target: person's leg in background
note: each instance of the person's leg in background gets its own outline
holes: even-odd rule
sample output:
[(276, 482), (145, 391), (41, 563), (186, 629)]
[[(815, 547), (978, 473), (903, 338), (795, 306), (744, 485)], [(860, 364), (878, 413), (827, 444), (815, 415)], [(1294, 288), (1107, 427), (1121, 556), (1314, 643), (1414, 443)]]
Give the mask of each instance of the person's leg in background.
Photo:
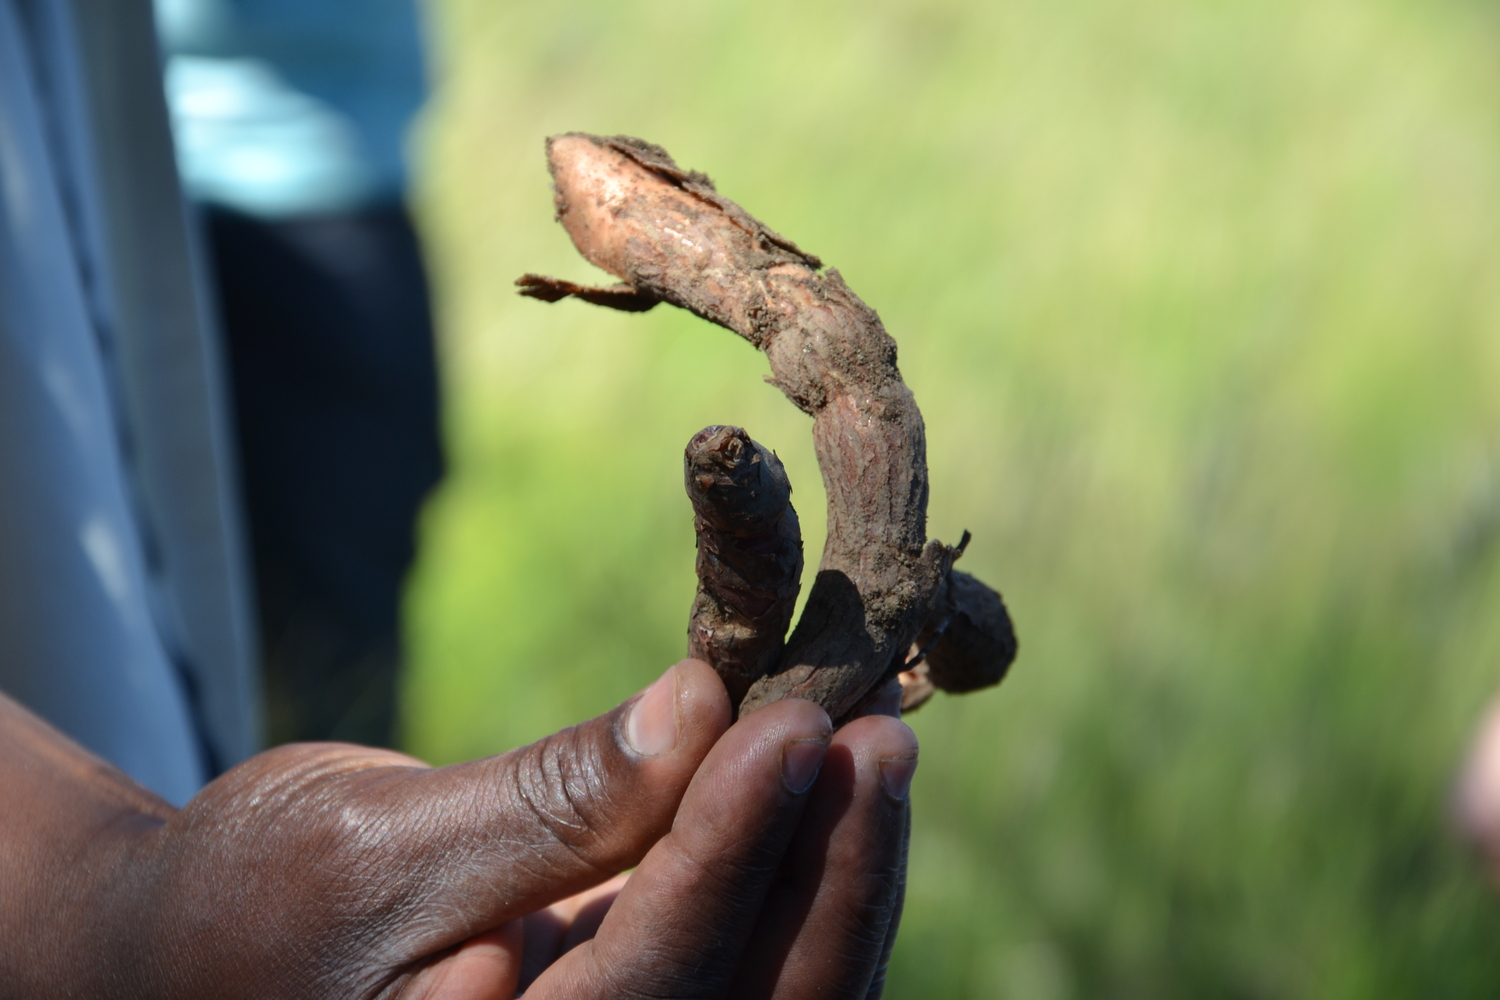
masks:
[(415, 232), (404, 208), (394, 206), (271, 221), (212, 207), (205, 215), (229, 358), (258, 600), (270, 743), (328, 739), (392, 746), (401, 649), (399, 607), (404, 576), (413, 558), (415, 521), (422, 499), (442, 475), (438, 391), (427, 281)]

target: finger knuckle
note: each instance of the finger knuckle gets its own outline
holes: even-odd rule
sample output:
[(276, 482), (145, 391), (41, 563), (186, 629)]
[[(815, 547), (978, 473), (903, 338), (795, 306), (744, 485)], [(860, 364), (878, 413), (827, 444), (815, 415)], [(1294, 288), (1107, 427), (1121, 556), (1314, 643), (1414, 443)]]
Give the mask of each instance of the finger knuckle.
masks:
[(559, 844), (586, 862), (595, 863), (603, 818), (610, 812), (612, 793), (605, 776), (605, 763), (594, 741), (581, 738), (576, 730), (566, 730), (534, 745), (521, 754), (510, 776), (509, 794), (532, 820), (537, 835), (534, 847), (543, 850)]

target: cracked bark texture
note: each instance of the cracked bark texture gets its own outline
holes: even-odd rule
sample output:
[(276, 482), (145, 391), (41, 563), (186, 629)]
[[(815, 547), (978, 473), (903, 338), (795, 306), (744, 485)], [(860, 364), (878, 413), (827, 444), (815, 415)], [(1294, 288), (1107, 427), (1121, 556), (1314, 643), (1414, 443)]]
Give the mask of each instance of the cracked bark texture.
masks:
[[(570, 296), (635, 312), (665, 300), (737, 333), (767, 354), (773, 384), (814, 420), (814, 443), (828, 498), (828, 539), (802, 616), (769, 673), (751, 682), (739, 706), (742, 713), (787, 696), (818, 701), (836, 721), (848, 717), (869, 692), (908, 666), (909, 650), (935, 610), (934, 600), (949, 577), (955, 549), (926, 537), (928, 486), (923, 419), (898, 370), (896, 345), (875, 313), (847, 287), (841, 276), (716, 192), (706, 175), (679, 168), (663, 149), (637, 139), (570, 133), (547, 140), (558, 218), (585, 259), (622, 280), (618, 285), (595, 289), (533, 274), (518, 279), (523, 293), (549, 302)], [(995, 637), (990, 649), (1006, 649), (1005, 637)]]
[(699, 585), (689, 619), (689, 654), (712, 664), (724, 680), (733, 706), (738, 706), (753, 683), (776, 669), (800, 588), (803, 556), (799, 522), (790, 501), (791, 486), (779, 459), (737, 427), (711, 426), (695, 434), (684, 451), (685, 485), (694, 510)]

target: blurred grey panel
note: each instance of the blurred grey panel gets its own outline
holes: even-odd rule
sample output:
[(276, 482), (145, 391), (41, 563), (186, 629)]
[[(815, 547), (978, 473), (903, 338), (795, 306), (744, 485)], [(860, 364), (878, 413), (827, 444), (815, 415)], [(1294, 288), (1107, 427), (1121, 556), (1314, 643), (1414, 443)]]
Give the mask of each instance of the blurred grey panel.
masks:
[(0, 687), (171, 801), (185, 801), (203, 781), (204, 770), (186, 697), (159, 639), (149, 604), (142, 546), (126, 492), (118, 434), (59, 180), (46, 129), (50, 112), (38, 73), (40, 21), (35, 4), (24, 10), (18, 0), (0, 0)]
[(228, 767), (259, 749), (261, 727), (251, 602), (218, 337), (207, 296), (204, 267), (178, 179), (161, 77), (161, 62), (150, 0), (71, 0), (97, 155), (81, 160), (96, 165), (107, 273), (108, 307), (121, 406), (130, 432), (129, 466), (147, 536), (159, 624), (173, 654), (192, 679), (207, 739), (218, 767)]
[(203, 299), (201, 274), (173, 164), (149, 2), (134, 0), (0, 0), (0, 686), (170, 800), (183, 801), (202, 783), (208, 761), (224, 767), (255, 751), (259, 719), (247, 593), (217, 355)]

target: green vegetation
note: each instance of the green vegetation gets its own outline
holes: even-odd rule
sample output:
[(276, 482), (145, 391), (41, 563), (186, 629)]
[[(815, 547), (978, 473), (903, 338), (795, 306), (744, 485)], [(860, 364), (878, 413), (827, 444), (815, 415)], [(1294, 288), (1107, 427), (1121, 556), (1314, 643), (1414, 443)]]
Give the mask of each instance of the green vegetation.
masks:
[(422, 204), (440, 287), (453, 475), (426, 512), (423, 559), (408, 600), (414, 662), (406, 698), (408, 746), (438, 762), (495, 752), (612, 706), (681, 655), (692, 586), (692, 529), (679, 478), (681, 447), (705, 423), (739, 422), (785, 457), (813, 558), (821, 546), (823, 500), (806, 419), (758, 379), (765, 362), (731, 334), (664, 307), (638, 317), (516, 299), (509, 282), (527, 269), (594, 280), (553, 221), (541, 139), (554, 131), (626, 132), (658, 141), (769, 223), (834, 264), (886, 320), (929, 426), (934, 535), (976, 535), (964, 565), (1005, 592), (1023, 641), (1019, 664), (1000, 691), (938, 701), (911, 718), (923, 742), (908, 910), (889, 995), (911, 999), (1500, 997), (1500, 912), (1445, 819), (1450, 777), (1500, 669), (1500, 41), (1492, 7), (1464, 0), (1101, 0), (741, 2), (439, 0), (432, 21), (446, 85), (427, 123)]

